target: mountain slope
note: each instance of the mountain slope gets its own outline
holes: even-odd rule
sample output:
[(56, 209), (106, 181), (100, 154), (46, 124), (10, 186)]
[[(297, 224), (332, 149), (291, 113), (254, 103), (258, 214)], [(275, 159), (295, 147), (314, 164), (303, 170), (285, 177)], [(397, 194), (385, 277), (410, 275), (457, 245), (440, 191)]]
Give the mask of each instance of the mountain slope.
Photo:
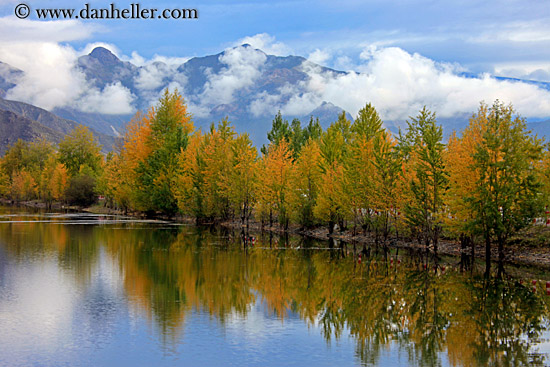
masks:
[(4, 154), (9, 147), (19, 139), (30, 142), (42, 138), (46, 140), (57, 144), (63, 139), (64, 135), (63, 133), (54, 130), (28, 118), (17, 114), (13, 112), (0, 109), (0, 156)]
[[(25, 119), (36, 122), (48, 129), (59, 133), (63, 136), (72, 131), (78, 124), (77, 122), (61, 118), (50, 112), (38, 107), (26, 103), (1, 99), (0, 97), (0, 110), (7, 111), (17, 115)], [(91, 129), (92, 132), (99, 142), (103, 147), (103, 151), (107, 152), (113, 149), (115, 142), (115, 137), (101, 133)], [(18, 120), (13, 118), (10, 120), (14, 123), (13, 127), (15, 131), (19, 131), (19, 127), (17, 124)], [(23, 122), (26, 124), (26, 120), (20, 120)]]
[[(213, 55), (192, 58), (180, 64), (158, 61), (140, 66), (121, 60), (110, 51), (102, 47), (98, 47), (88, 54), (79, 57), (74, 67), (77, 74), (85, 79), (84, 85), (75, 97), (74, 103), (54, 108), (51, 112), (55, 114), (56, 118), (47, 115), (45, 110), (29, 112), (28, 108), (0, 107), (23, 115), (63, 132), (73, 127), (55, 119), (76, 121), (92, 128), (104, 146), (113, 146), (108, 136), (115, 136), (122, 131), (133, 114), (111, 114), (133, 110), (146, 110), (157, 102), (165, 88), (177, 88), (186, 100), (196, 127), (204, 129), (226, 117), (232, 122), (238, 132), (248, 132), (256, 146), (266, 143), (266, 134), (278, 109), (283, 109), (283, 117), (289, 121), (298, 117), (305, 125), (311, 116), (319, 117), (324, 128), (337, 119), (343, 108), (330, 102), (331, 95), (346, 93), (347, 89), (337, 88), (326, 94), (319, 92), (329, 88), (331, 82), (342, 77), (343, 83), (352, 83), (360, 74), (340, 71), (321, 66), (299, 56), (282, 56), (269, 55), (245, 43)], [(0, 62), (0, 97), (16, 85), (23, 72)], [(459, 131), (465, 127), (473, 110), (437, 120), (443, 125), (446, 137), (454, 130)], [(466, 73), (455, 74), (462, 78), (483, 80), (488, 78), (502, 82), (530, 84), (544, 90), (550, 90), (550, 83)], [(533, 122), (533, 127), (539, 134), (550, 136), (550, 128), (547, 123)], [(405, 119), (385, 122), (388, 128), (394, 132), (406, 126)], [(100, 110), (111, 113), (88, 112)], [(544, 121), (548, 116), (541, 116)]]

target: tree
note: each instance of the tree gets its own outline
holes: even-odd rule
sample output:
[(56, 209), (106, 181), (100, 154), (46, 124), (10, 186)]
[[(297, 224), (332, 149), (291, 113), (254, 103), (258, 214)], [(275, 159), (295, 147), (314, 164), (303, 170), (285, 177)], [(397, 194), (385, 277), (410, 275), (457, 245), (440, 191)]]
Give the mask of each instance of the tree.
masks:
[(4, 197), (8, 195), (10, 188), (10, 180), (8, 175), (4, 172), (2, 159), (0, 157), (0, 197)]
[(145, 206), (140, 201), (141, 193), (143, 189), (138, 182), (138, 167), (145, 164), (152, 151), (152, 147), (147, 143), (151, 134), (151, 122), (154, 117), (154, 110), (152, 107), (147, 113), (137, 112), (131, 120), (126, 126), (121, 145), (120, 152), (107, 160), (104, 175), (104, 180), (103, 187), (107, 196), (112, 194), (114, 202), (125, 211), (129, 209), (146, 210)]
[(384, 243), (386, 243), (392, 227), (397, 231), (399, 209), (403, 204), (403, 194), (402, 169), (403, 163), (400, 156), (395, 150), (396, 142), (385, 129), (374, 139), (373, 154), (374, 158), (373, 163), (374, 168), (372, 173), (373, 195), (372, 200), (373, 206), (378, 213), (376, 223), (382, 232)]
[(39, 188), (39, 196), (49, 207), (54, 200), (61, 200), (64, 196), (68, 182), (68, 173), (63, 164), (58, 162), (56, 155), (51, 154), (46, 162), (45, 166), (41, 173)]
[(11, 198), (16, 201), (27, 200), (31, 200), (35, 198), (37, 194), (37, 186), (36, 182), (31, 174), (25, 170), (21, 170), (21, 171), (14, 173), (11, 186), (10, 193)]
[(86, 127), (82, 125), (78, 125), (68, 134), (64, 138), (59, 144), (59, 160), (67, 169), (70, 175), (74, 176), (80, 171), (81, 167), (85, 165), (89, 167), (93, 173), (95, 177), (99, 176), (101, 170), (102, 164), (101, 146), (97, 144), (91, 131)]
[(316, 140), (320, 140), (321, 136), (322, 136), (323, 130), (319, 120), (319, 118), (314, 119), (312, 115), (308, 124), (303, 130), (303, 135), (304, 145), (309, 139)]
[[(280, 111), (279, 110), (272, 122), (272, 129), (268, 132), (267, 137), (271, 144), (275, 146), (279, 144), (282, 140), (286, 140), (288, 144), (291, 141), (292, 131), (289, 124), (287, 120), (284, 120)], [(261, 149), (262, 154), (266, 155), (268, 151), (268, 147), (264, 145)]]
[(460, 239), (463, 252), (467, 246), (471, 246), (473, 259), (474, 255), (476, 238), (479, 233), (474, 226), (477, 214), (472, 203), (480, 176), (479, 170), (474, 167), (474, 153), (477, 146), (481, 143), (482, 137), (487, 126), (487, 119), (486, 106), (482, 105), (479, 113), (471, 118), (468, 126), (464, 129), (459, 137), (453, 132), (449, 139), (444, 159), (446, 168), (449, 176), (447, 193), (445, 198), (448, 214), (445, 219), (445, 225), (450, 235)]
[(322, 136), (320, 146), (321, 157), (320, 166), (322, 174), (319, 187), (319, 194), (314, 211), (314, 215), (322, 222), (328, 223), (329, 233), (333, 233), (335, 224), (340, 224), (340, 228), (344, 228), (344, 222), (350, 215), (350, 198), (346, 183), (345, 172), (345, 165), (347, 164), (349, 145), (351, 137), (351, 123), (346, 117), (343, 111), (337, 121), (332, 124)]
[(427, 246), (432, 244), (436, 253), (442, 226), (444, 203), (443, 199), (447, 183), (447, 175), (443, 159), (443, 154), (445, 147), (442, 141), (443, 136), (442, 127), (436, 124), (435, 114), (424, 107), (416, 117), (407, 122), (408, 130), (405, 137), (400, 136), (401, 152), (408, 155), (410, 162), (408, 168), (410, 176), (409, 197), (409, 202), (405, 207), (406, 221), (413, 233), (417, 234), (420, 240)]
[(93, 176), (83, 173), (85, 174), (79, 174), (74, 176), (69, 179), (69, 183), (65, 193), (67, 200), (70, 204), (85, 207), (89, 206), (96, 202), (97, 197), (95, 192), (96, 180)]
[(317, 140), (309, 139), (301, 150), (300, 156), (295, 162), (291, 183), (290, 205), (293, 216), (302, 227), (311, 227), (315, 222), (313, 211), (317, 201), (321, 176), (321, 170), (320, 166), (321, 154)]
[(241, 224), (248, 223), (252, 208), (255, 201), (255, 192), (254, 188), (257, 177), (257, 152), (247, 133), (238, 136), (232, 143), (232, 167), (229, 182), (229, 196), (233, 206), (236, 208), (241, 220)]
[(150, 132), (136, 135), (145, 138), (145, 145), (150, 152), (143, 160), (139, 160), (136, 169), (136, 181), (139, 186), (136, 197), (137, 206), (142, 210), (149, 211), (159, 211), (173, 215), (177, 210), (177, 204), (172, 185), (177, 165), (179, 152), (187, 147), (189, 135), (193, 130), (193, 124), (187, 111), (187, 107), (182, 97), (177, 90), (171, 93), (166, 89), (156, 108), (152, 109), (150, 122), (142, 125), (146, 129), (150, 129)]
[(230, 180), (232, 165), (232, 151), (231, 147), (233, 142), (235, 133), (227, 118), (219, 122), (217, 128), (212, 123), (210, 131), (204, 138), (204, 144), (201, 150), (201, 158), (203, 162), (203, 189), (205, 213), (207, 217), (227, 219), (230, 215)]
[[(359, 111), (358, 115), (351, 127), (351, 140), (349, 150), (349, 155), (346, 166), (346, 176), (351, 205), (354, 216), (354, 231), (356, 223), (361, 222), (365, 232), (371, 224), (376, 224), (376, 214), (373, 209), (374, 187), (373, 179), (374, 165), (374, 140), (379, 137), (383, 130), (382, 125), (382, 121), (379, 116), (374, 107), (369, 103)], [(376, 235), (376, 240), (378, 243), (378, 226), (375, 225)]]
[(176, 174), (174, 180), (174, 193), (179, 209), (182, 213), (195, 216), (197, 222), (201, 220), (205, 217), (204, 199), (205, 194), (203, 189), (204, 185), (204, 163), (202, 155), (202, 151), (204, 144), (204, 136), (199, 129), (190, 136), (188, 145), (185, 150), (181, 150), (178, 156), (178, 165)]
[(275, 213), (281, 226), (287, 229), (289, 224), (289, 198), (291, 189), (289, 185), (293, 168), (291, 152), (287, 141), (283, 138), (278, 145), (269, 144), (267, 155), (262, 156), (262, 163), (260, 166), (260, 171), (258, 183), (258, 195), (259, 209), (261, 214), (265, 216), (268, 212), (271, 225)]
[(498, 246), (499, 261), (498, 274), (502, 276), (504, 256), (504, 249), (510, 236), (526, 226), (540, 213), (542, 204), (539, 192), (541, 186), (536, 173), (536, 164), (542, 158), (542, 146), (539, 140), (529, 135), (525, 125), (525, 121), (516, 115), (511, 105), (506, 106), (497, 100), (490, 109), (482, 104), (475, 119), (486, 121), (487, 125), (483, 130), (481, 142), (475, 146), (472, 169), (477, 171), (479, 175), (476, 187), (466, 198), (475, 217), (474, 224), (477, 230), (484, 237), (486, 246), (486, 276), (490, 275), (490, 255), (491, 243), (496, 242)]

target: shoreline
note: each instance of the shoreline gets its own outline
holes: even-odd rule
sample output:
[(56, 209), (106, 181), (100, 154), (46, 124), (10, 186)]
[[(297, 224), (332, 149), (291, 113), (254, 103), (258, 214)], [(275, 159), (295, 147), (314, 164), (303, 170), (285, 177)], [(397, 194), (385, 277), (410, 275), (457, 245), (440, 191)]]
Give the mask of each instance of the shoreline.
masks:
[[(329, 235), (327, 227), (319, 227), (303, 230), (298, 226), (292, 226), (286, 231), (282, 230), (278, 225), (262, 227), (260, 222), (250, 221), (247, 232), (254, 233), (272, 233), (280, 236), (289, 235), (300, 236), (328, 242), (330, 238), (347, 243), (353, 243), (358, 245), (375, 246), (374, 236), (360, 234), (353, 236), (352, 230), (346, 230)], [(24, 201), (16, 203), (0, 198), (0, 205), (48, 210), (56, 210), (111, 215), (122, 215), (137, 218), (147, 218), (167, 220), (189, 224), (197, 225), (194, 218), (180, 215), (173, 216), (161, 215), (148, 216), (140, 212), (125, 212), (107, 207), (99, 204), (89, 207), (82, 207), (63, 205), (59, 203), (54, 203), (49, 207), (42, 201)], [(530, 237), (543, 233), (550, 233), (550, 227), (545, 226), (537, 229), (539, 233), (532, 233), (524, 238), (514, 240), (521, 243), (516, 249), (506, 248), (506, 264), (520, 266), (531, 266), (550, 270), (550, 248), (544, 245), (530, 245), (526, 240)], [(458, 241), (442, 238), (438, 246), (438, 255), (460, 258), (462, 250)], [(416, 243), (405, 238), (391, 239), (388, 248), (411, 249), (426, 251), (426, 246)], [(207, 224), (203, 225), (215, 224), (225, 228), (236, 230), (246, 229), (246, 225), (241, 225), (240, 219)], [(475, 259), (485, 259), (485, 246), (477, 244), (475, 248)], [(491, 254), (492, 261), (495, 265), (498, 260), (497, 249), (493, 248)], [(471, 256), (471, 247), (467, 247), (465, 252), (466, 256)], [(432, 253), (433, 249), (427, 249)]]

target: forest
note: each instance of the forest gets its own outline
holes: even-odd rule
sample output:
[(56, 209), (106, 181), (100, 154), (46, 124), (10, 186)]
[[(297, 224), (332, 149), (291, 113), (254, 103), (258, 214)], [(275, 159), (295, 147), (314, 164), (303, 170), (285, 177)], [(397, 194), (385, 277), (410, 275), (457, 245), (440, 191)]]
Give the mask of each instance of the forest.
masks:
[(65, 137), (57, 147), (45, 141), (16, 142), (0, 160), (0, 196), (14, 202), (39, 200), (50, 206), (55, 202), (84, 206), (93, 205), (100, 196), (105, 206), (125, 212), (138, 212), (150, 215), (182, 215), (195, 218), (198, 224), (238, 220), (245, 228), (253, 221), (285, 231), (292, 225), (302, 228), (328, 227), (329, 234), (345, 229), (371, 235), (377, 244), (386, 246), (399, 237), (430, 247), (436, 253), (442, 237), (454, 239), (466, 246), (476, 243), (485, 245), (486, 275), (491, 271), (491, 248), (498, 250), (500, 274), (506, 246), (515, 235), (526, 228), (547, 222), (546, 206), (550, 192), (550, 154), (548, 145), (527, 130), (525, 122), (511, 106), (496, 100), (491, 107), (482, 102), (463, 131), (454, 133), (444, 142), (442, 127), (437, 124), (436, 114), (425, 107), (407, 121), (407, 128), (396, 136), (383, 127), (383, 123), (374, 106), (367, 102), (351, 123), (344, 112), (325, 130), (314, 116), (304, 126), (297, 118), (289, 123), (279, 112), (273, 120), (267, 146), (255, 147), (247, 133), (237, 133), (227, 118), (212, 124), (207, 131), (195, 128), (183, 97), (177, 91), (170, 93), (167, 89), (157, 105), (144, 112), (138, 112), (128, 124), (115, 151), (103, 156), (95, 139), (86, 127), (80, 126)]

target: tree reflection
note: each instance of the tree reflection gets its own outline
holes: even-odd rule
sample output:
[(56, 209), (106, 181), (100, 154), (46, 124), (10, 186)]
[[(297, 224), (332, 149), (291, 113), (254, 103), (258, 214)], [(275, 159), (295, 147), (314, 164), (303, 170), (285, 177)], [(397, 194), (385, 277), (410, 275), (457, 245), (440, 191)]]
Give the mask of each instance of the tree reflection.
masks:
[(349, 334), (356, 340), (356, 353), (365, 364), (378, 365), (383, 352), (390, 348), (396, 350), (413, 365), (441, 365), (447, 361), (453, 366), (492, 365), (544, 365), (545, 358), (532, 349), (548, 328), (548, 298), (513, 280), (488, 280), (460, 272), (460, 268), (447, 270), (424, 252), (372, 248), (333, 242), (329, 244), (298, 238), (268, 235), (256, 237), (243, 231), (227, 231), (214, 228), (122, 226), (73, 226), (44, 223), (13, 224), (0, 225), (0, 244), (12, 256), (23, 256), (28, 252), (56, 254), (63, 268), (75, 273), (77, 279), (86, 283), (102, 248), (117, 265), (131, 307), (145, 314), (155, 325), (165, 345), (174, 345), (184, 334), (185, 324), (191, 312), (199, 311), (207, 314), (222, 327), (236, 314), (245, 317), (256, 302), (261, 302), (269, 312), (283, 321), (292, 314), (297, 314), (310, 326), (318, 327), (328, 343)]

